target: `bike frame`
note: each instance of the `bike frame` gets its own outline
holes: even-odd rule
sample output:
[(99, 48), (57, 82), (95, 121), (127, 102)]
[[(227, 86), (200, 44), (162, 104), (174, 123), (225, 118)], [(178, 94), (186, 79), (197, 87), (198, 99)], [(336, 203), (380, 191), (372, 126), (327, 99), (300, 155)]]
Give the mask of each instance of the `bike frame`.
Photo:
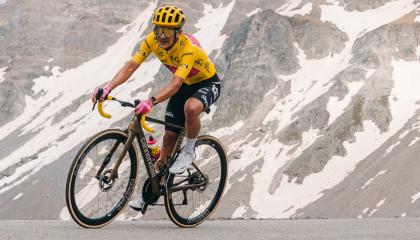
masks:
[[(185, 128), (181, 126), (146, 116), (147, 115), (135, 115), (132, 119), (130, 124), (127, 129), (128, 133), (128, 137), (122, 152), (106, 180), (112, 180), (118, 177), (118, 169), (134, 140), (136, 138), (141, 152), (146, 170), (150, 180), (153, 194), (157, 195), (162, 195), (160, 184), (160, 180), (164, 178), (167, 174), (166, 170), (159, 178), (154, 169), (154, 166), (145, 136), (143, 128), (153, 131), (145, 122), (151, 122), (179, 129), (180, 131), (175, 145), (167, 160), (167, 166), (171, 166), (174, 157), (181, 147), (185, 134)], [(107, 176), (101, 175), (105, 167), (110, 161), (120, 143), (116, 142), (109, 153), (105, 158), (102, 165), (98, 171), (96, 177), (99, 180)], [(188, 184), (181, 186), (177, 186), (185, 181), (181, 181), (169, 190), (168, 188), (168, 193), (190, 189), (203, 186), (205, 184)], [(123, 107), (133, 107), (138, 104), (133, 104), (119, 100), (108, 95), (107, 100), (118, 101)], [(111, 116), (103, 111), (102, 103), (98, 103), (98, 110), (103, 117), (110, 118)], [(193, 162), (192, 164), (197, 172), (207, 180), (208, 180), (207, 176), (201, 172), (199, 168)], [(206, 108), (205, 112), (209, 113), (210, 109)]]
[[(151, 155), (148, 147), (144, 131), (140, 124), (141, 116), (134, 116), (128, 128), (128, 137), (122, 152), (112, 170), (110, 174), (109, 179), (113, 179), (117, 176), (117, 172), (120, 165), (133, 141), (137, 139), (147, 173), (151, 182), (152, 192), (156, 195), (160, 195), (160, 180), (154, 169), (154, 164), (152, 161)], [(168, 164), (171, 164), (172, 158), (180, 148), (184, 137), (185, 137), (185, 128), (180, 126), (149, 117), (146, 117), (146, 121), (152, 122), (180, 129), (180, 132), (175, 145), (171, 153), (168, 157)], [(112, 148), (109, 154), (105, 159), (101, 167), (98, 171), (97, 176), (100, 176), (101, 173), (110, 160), (112, 156), (118, 147), (119, 143), (118, 141)]]

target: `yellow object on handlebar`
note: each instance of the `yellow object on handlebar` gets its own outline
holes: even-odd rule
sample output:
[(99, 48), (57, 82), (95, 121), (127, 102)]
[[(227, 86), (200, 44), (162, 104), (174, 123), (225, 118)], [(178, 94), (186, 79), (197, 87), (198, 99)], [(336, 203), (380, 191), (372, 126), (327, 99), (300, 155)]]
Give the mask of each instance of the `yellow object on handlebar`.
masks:
[[(152, 127), (148, 126), (146, 120), (145, 121), (146, 115), (142, 115), (141, 120), (141, 126), (147, 131), (151, 133), (154, 133), (154, 129)], [(112, 115), (105, 112), (104, 113), (103, 107), (103, 103), (104, 101), (100, 102), (98, 102), (98, 110), (100, 114), (102, 117), (110, 119), (112, 116)], [(111, 96), (109, 94), (105, 100), (113, 100), (115, 99)]]

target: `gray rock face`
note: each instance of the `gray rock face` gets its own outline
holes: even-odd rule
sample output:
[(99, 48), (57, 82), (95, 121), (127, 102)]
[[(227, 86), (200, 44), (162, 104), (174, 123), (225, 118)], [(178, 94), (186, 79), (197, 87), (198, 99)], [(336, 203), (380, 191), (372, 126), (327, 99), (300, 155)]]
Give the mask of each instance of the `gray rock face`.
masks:
[(0, 95), (0, 126), (11, 120), (21, 112), (24, 106), (24, 94), (31, 94), (32, 80), (40, 76), (52, 74), (43, 70), (45, 65), (58, 66), (62, 69), (67, 69), (75, 67), (88, 60), (105, 52), (106, 48), (118, 38), (120, 34), (115, 32), (121, 27), (129, 23), (148, 5), (148, 1), (126, 0), (117, 2), (116, 1), (99, 1), (56, 1), (52, 2), (40, 1), (10, 1), (0, 7), (0, 54), (0, 67), (8, 66), (4, 82), (0, 83), (0, 87), (5, 94)]
[(364, 11), (376, 8), (382, 6), (388, 2), (390, 2), (390, 0), (340, 0), (340, 2), (343, 6), (344, 4), (345, 9), (349, 11)]
[[(298, 44), (309, 58), (321, 58), (341, 51), (347, 38), (346, 34), (342, 32), (330, 23), (323, 23), (318, 19), (308, 16), (284, 17), (271, 10), (267, 10), (245, 19), (240, 26), (225, 42), (221, 55), (216, 63), (221, 69), (224, 85), (223, 92), (218, 103), (224, 106), (235, 106), (234, 110), (227, 108), (222, 108), (215, 114), (215, 121), (230, 125), (241, 119), (248, 118), (250, 114), (258, 109), (257, 105), (264, 98), (264, 94), (278, 85), (278, 92), (282, 95), (288, 94), (289, 85), (281, 79), (277, 75), (287, 75), (295, 72), (300, 68), (296, 57), (297, 51), (294, 44)], [(250, 101), (257, 104), (249, 104)]]

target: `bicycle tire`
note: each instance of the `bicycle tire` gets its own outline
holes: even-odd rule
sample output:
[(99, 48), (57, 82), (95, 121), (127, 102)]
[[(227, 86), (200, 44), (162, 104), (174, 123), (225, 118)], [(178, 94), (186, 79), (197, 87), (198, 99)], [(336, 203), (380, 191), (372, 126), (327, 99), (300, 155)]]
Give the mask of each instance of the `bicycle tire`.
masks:
[[(217, 155), (220, 167), (220, 171), (218, 170), (220, 174), (220, 182), (218, 183), (217, 190), (211, 189), (209, 184), (205, 189), (195, 190), (188, 190), (186, 198), (183, 192), (183, 202), (188, 198), (188, 192), (191, 192), (192, 199), (193, 213), (187, 214), (189, 216), (183, 216), (183, 212), (179, 206), (188, 206), (177, 199), (176, 193), (178, 196), (180, 192), (171, 193), (170, 190), (176, 183), (174, 182), (177, 175), (169, 174), (166, 181), (166, 191), (164, 199), (166, 212), (173, 223), (180, 227), (187, 228), (194, 227), (204, 222), (214, 212), (221, 200), (227, 180), (228, 166), (226, 152), (221, 142), (217, 139), (208, 135), (204, 135), (198, 137), (195, 147), (196, 154), (197, 156), (194, 162), (199, 165), (201, 159), (197, 151), (201, 146), (208, 147), (214, 151), (213, 156), (210, 149), (208, 152), (203, 153), (203, 166), (199, 169), (206, 175), (209, 173), (205, 171), (205, 167), (210, 163), (212, 158)], [(207, 207), (201, 207), (206, 204), (203, 194), (202, 197), (202, 203), (199, 196), (197, 201), (202, 204), (197, 206), (199, 210), (194, 209), (194, 192), (203, 193), (210, 189), (214, 192), (214, 197), (210, 201)], [(195, 174), (193, 169), (192, 171), (192, 176)], [(201, 211), (200, 208), (204, 208)]]
[[(82, 168), (81, 173), (88, 167), (87, 162), (91, 163), (94, 161), (89, 162), (90, 153), (96, 146), (96, 152), (98, 156), (98, 146), (99, 144), (108, 140), (113, 140), (118, 142), (118, 146), (117, 150), (123, 147), (128, 137), (127, 133), (118, 129), (108, 129), (97, 134), (90, 138), (83, 146), (75, 157), (69, 171), (66, 184), (66, 204), (72, 219), (79, 225), (86, 228), (100, 228), (110, 223), (122, 212), (131, 196), (136, 186), (137, 176), (137, 158), (138, 154), (137, 149), (133, 143), (129, 149), (118, 170), (119, 176), (112, 183), (108, 190), (106, 190), (107, 200), (108, 200), (110, 189), (116, 187), (115, 191), (119, 188), (124, 191), (119, 200), (117, 200), (115, 206), (111, 206), (109, 213), (106, 205), (105, 214), (99, 216), (99, 202), (100, 194), (99, 190), (103, 191), (105, 188), (101, 185), (106, 185), (93, 176), (92, 180), (89, 182), (90, 187), (86, 184), (84, 189), (78, 192), (75, 188), (77, 187), (78, 174), (84, 160), (86, 160), (86, 165)], [(94, 218), (81, 211), (86, 205), (91, 203), (83, 204), (84, 199), (79, 203), (75, 196), (85, 194), (84, 198), (91, 198), (88, 193), (83, 192), (86, 188), (93, 188), (96, 184), (98, 187), (97, 199), (98, 203), (98, 217)], [(130, 176), (125, 184), (124, 179), (120, 179), (120, 173), (124, 174), (127, 171), (130, 172), (126, 175)], [(115, 152), (111, 159), (110, 163), (120, 155)], [(100, 168), (90, 168), (93, 173)], [(80, 179), (84, 179), (87, 175), (80, 175)], [(123, 164), (130, 165), (123, 170)], [(129, 160), (125, 160), (127, 155), (128, 155)], [(104, 148), (106, 150), (107, 143)], [(118, 195), (114, 193), (119, 199)]]

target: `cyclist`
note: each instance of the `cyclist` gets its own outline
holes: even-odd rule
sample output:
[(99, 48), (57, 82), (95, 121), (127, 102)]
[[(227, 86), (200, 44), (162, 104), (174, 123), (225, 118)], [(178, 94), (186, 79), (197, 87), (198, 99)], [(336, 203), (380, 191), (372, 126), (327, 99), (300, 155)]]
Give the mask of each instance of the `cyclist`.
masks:
[[(157, 104), (169, 99), (165, 116), (165, 121), (186, 127), (186, 144), (174, 163), (168, 171), (173, 174), (183, 173), (191, 165), (195, 158), (194, 146), (200, 130), (201, 125), (199, 116), (205, 109), (209, 107), (218, 99), (221, 89), (221, 84), (214, 65), (200, 45), (197, 39), (183, 32), (182, 28), (186, 19), (182, 10), (174, 6), (163, 6), (155, 10), (152, 19), (154, 30), (145, 37), (136, 53), (132, 57), (119, 71), (108, 86), (103, 89), (103, 95), (97, 100), (101, 101), (115, 88), (126, 81), (148, 56), (152, 51), (161, 62), (173, 73), (171, 82), (153, 96), (140, 102), (134, 110), (136, 114), (144, 114), (148, 112)], [(156, 171), (167, 164), (167, 157), (173, 149), (180, 131), (166, 125), (160, 157), (155, 164)], [(136, 210), (141, 210), (144, 203), (140, 195), (136, 200), (129, 203), (129, 206)], [(91, 101), (96, 101), (95, 97), (97, 90), (95, 90)]]

